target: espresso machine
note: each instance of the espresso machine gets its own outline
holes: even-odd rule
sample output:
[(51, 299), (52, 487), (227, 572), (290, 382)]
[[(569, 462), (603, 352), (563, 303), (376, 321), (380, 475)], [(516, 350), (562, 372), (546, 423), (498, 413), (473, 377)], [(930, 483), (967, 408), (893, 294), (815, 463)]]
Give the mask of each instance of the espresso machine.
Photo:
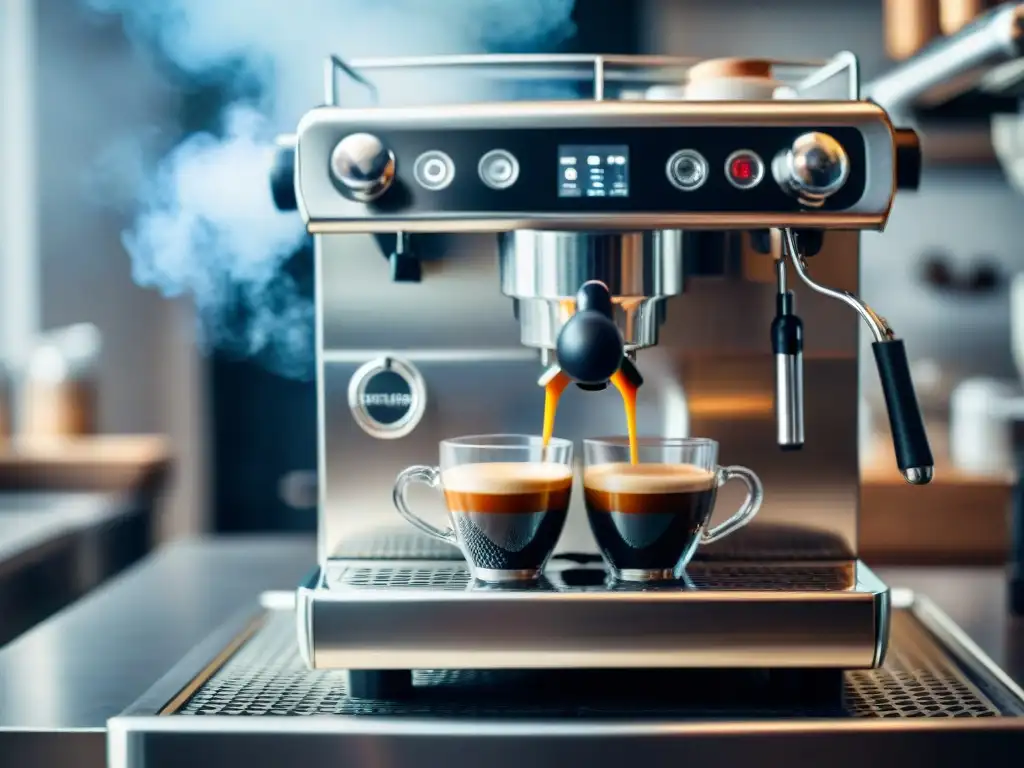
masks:
[[(699, 60), (657, 57), (492, 55), (345, 62), (333, 56), (326, 64), (325, 103), (304, 115), (295, 134), (279, 138), (271, 184), (278, 207), (298, 210), (315, 242), (319, 421), (319, 561), (295, 594), (268, 594), (259, 608), (242, 612), (109, 728), (111, 752), (122, 766), (217, 759), (275, 766), (298, 758), (344, 765), (553, 765), (556, 759), (609, 765), (625, 760), (758, 760), (765, 765), (849, 765), (915, 758), (940, 735), (943, 760), (973, 756), (980, 737), (1020, 739), (1024, 695), (928, 600), (887, 586), (857, 557), (859, 332), (868, 328), (889, 411), (896, 463), (908, 483), (927, 484), (934, 468), (901, 341), (881, 316), (857, 297), (860, 233), (883, 230), (898, 189), (914, 189), (921, 169), (917, 136), (859, 97), (857, 60), (843, 52), (827, 62), (762, 62), (753, 100), (748, 76), (698, 100), (685, 96)], [(541, 584), (528, 587), (476, 584), (459, 550), (408, 527), (390, 503), (395, 476), (408, 465), (435, 463), (442, 438), (485, 433), (540, 433), (546, 380), (579, 369), (558, 358), (558, 337), (577, 312), (575, 296), (594, 280), (612, 297), (618, 360), (640, 379), (637, 414), (640, 435), (714, 438), (723, 461), (753, 467), (765, 485), (759, 516), (735, 535), (699, 550), (680, 584), (610, 584), (575, 489), (568, 522)], [(563, 394), (555, 434), (565, 438), (625, 434), (622, 406), (615, 391), (587, 379)], [(388, 104), (384, 84), (406, 76), (455, 84), (444, 104)], [(350, 107), (344, 85), (380, 103)], [(533, 98), (537, 83), (556, 99)]]

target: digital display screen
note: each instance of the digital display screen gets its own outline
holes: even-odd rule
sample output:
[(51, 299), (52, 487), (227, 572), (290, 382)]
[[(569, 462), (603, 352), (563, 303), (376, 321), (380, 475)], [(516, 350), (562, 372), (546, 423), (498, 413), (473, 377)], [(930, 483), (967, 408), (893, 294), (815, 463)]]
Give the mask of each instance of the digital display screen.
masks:
[(628, 147), (624, 145), (595, 145), (587, 146), (559, 146), (559, 197), (629, 197), (629, 154)]

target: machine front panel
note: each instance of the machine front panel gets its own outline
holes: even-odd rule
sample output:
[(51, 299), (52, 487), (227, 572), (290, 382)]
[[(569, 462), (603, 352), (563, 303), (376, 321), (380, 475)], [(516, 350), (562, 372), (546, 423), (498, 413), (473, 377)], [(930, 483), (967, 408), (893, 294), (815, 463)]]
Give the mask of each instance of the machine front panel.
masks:
[[(866, 228), (883, 226), (895, 186), (892, 131), (884, 114), (865, 104), (767, 103), (731, 104), (552, 103), (535, 113), (528, 104), (466, 106), (421, 110), (316, 110), (305, 118), (299, 130), (296, 173), (301, 201), (311, 232), (378, 231), (497, 231), (525, 228), (592, 228), (800, 226)], [(830, 135), (845, 151), (849, 171), (842, 188), (819, 205), (811, 208), (781, 185), (772, 163), (807, 132)], [(338, 146), (347, 136), (367, 134), (394, 158), (388, 188), (371, 201), (352, 194), (332, 168)]]

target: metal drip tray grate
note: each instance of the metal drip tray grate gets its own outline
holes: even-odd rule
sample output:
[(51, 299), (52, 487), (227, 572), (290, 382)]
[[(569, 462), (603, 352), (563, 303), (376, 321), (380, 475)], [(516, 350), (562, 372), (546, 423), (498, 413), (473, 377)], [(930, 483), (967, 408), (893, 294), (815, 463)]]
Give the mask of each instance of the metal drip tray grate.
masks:
[[(732, 591), (839, 591), (849, 589), (855, 584), (855, 565), (839, 564), (783, 566), (702, 563), (692, 565), (688, 571), (686, 588)], [(356, 564), (334, 561), (328, 570), (328, 583), (331, 588), (393, 589), (398, 588), (454, 590), (463, 591), (470, 587), (472, 579), (467, 566), (462, 563), (388, 565), (363, 563)], [(604, 569), (593, 565), (572, 567), (559, 564), (549, 569), (547, 588), (562, 591), (578, 589), (606, 590)], [(609, 588), (633, 591), (638, 588), (630, 585)], [(651, 590), (650, 584), (642, 589)]]
[(458, 548), (413, 531), (398, 531), (388, 528), (348, 537), (334, 553), (333, 557), (354, 560), (451, 560), (460, 561), (464, 558)]
[(468, 569), (462, 565), (419, 567), (346, 567), (338, 571), (331, 580), (332, 585), (356, 588), (419, 588), (464, 590), (470, 583), (471, 579)]
[[(200, 716), (219, 715), (372, 715), (434, 717), (555, 717), (606, 716), (640, 718), (736, 716), (736, 712), (681, 706), (677, 689), (668, 699), (641, 694), (626, 701), (620, 696), (601, 696), (599, 690), (614, 673), (586, 672), (592, 689), (584, 698), (567, 693), (584, 672), (523, 672), (425, 671), (415, 673), (415, 695), (403, 702), (354, 700), (347, 696), (345, 672), (307, 670), (297, 654), (293, 612), (271, 612), (263, 625), (172, 714)], [(842, 711), (777, 711), (769, 707), (742, 714), (746, 717), (770, 718), (797, 715), (856, 718), (977, 718), (1019, 713), (1003, 709), (958, 667), (910, 613), (901, 609), (893, 613), (891, 651), (883, 670), (847, 672)]]

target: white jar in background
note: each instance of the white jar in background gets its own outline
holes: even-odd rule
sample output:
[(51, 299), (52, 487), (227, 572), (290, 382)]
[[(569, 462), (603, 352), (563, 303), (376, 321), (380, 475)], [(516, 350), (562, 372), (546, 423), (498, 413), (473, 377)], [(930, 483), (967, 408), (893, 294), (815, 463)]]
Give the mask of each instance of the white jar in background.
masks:
[(98, 391), (97, 360), (101, 347), (101, 338), (97, 328), (89, 324), (79, 324), (45, 334), (31, 353), (22, 378), (18, 430), (19, 438), (36, 439), (70, 438), (92, 434), (97, 431)]
[(795, 90), (772, 78), (772, 66), (769, 61), (757, 59), (723, 58), (703, 61), (691, 67), (687, 84), (663, 84), (647, 88), (646, 99), (656, 101), (760, 101), (795, 97)]
[(771, 79), (755, 77), (729, 77), (725, 78), (708, 79), (690, 83), (686, 88), (686, 99), (694, 101), (759, 101), (772, 100), (777, 89), (781, 88), (781, 83)]
[(972, 474), (999, 475), (1015, 471), (1013, 439), (1013, 421), (1024, 416), (1024, 398), (1017, 388), (1007, 383), (990, 379), (979, 378), (965, 380), (952, 392), (950, 400), (949, 451), (951, 462), (955, 468)]

